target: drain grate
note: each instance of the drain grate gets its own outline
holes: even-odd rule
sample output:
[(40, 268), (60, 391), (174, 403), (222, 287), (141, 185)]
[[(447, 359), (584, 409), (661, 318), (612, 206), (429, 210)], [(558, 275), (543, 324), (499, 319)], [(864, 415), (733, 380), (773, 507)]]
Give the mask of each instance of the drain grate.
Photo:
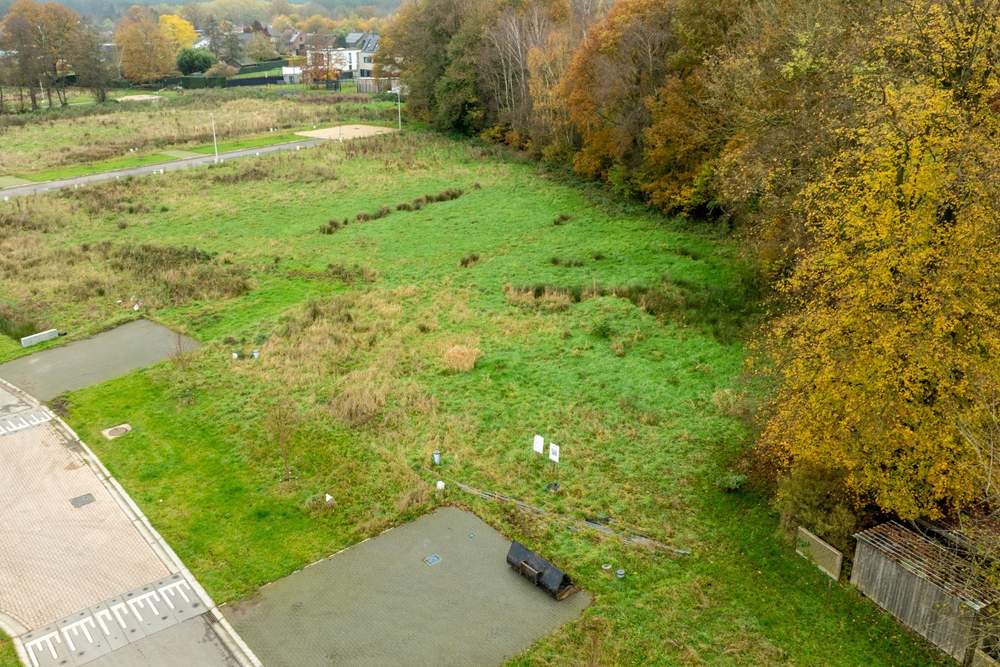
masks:
[(69, 500), (73, 507), (80, 508), (84, 506), (94, 502), (95, 500), (94, 496), (89, 493), (82, 495), (73, 498)]

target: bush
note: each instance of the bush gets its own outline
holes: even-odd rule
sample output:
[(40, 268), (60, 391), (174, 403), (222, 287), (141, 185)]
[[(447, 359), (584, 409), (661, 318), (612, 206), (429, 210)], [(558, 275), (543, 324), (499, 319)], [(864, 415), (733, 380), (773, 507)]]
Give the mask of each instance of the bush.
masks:
[(591, 330), (591, 334), (596, 337), (606, 339), (611, 337), (614, 333), (611, 321), (607, 319), (602, 319), (594, 324)]
[(24, 337), (38, 332), (44, 330), (42, 326), (25, 316), (21, 309), (7, 306), (0, 304), (0, 334), (6, 335), (15, 340), (19, 340)]
[(716, 485), (722, 490), (728, 493), (734, 493), (739, 491), (743, 488), (747, 481), (747, 476), (743, 474), (731, 471), (728, 471), (720, 476), (716, 481)]
[(204, 72), (213, 66), (216, 62), (216, 58), (211, 52), (206, 49), (184, 48), (178, 54), (176, 62), (178, 70), (185, 75)]
[(228, 78), (238, 74), (238, 69), (222, 62), (212, 65), (205, 73), (206, 77), (221, 77)]
[(775, 504), (780, 513), (782, 527), (790, 533), (801, 525), (839, 549), (846, 552), (850, 549), (851, 537), (857, 526), (857, 518), (849, 502), (843, 473), (815, 465), (806, 465), (793, 470), (789, 476), (779, 482)]

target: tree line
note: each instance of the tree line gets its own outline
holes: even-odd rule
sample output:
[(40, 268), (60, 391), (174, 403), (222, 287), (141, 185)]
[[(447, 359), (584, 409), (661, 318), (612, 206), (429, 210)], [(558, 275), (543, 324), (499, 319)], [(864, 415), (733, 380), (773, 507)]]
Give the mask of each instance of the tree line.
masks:
[[(176, 74), (206, 73), (211, 76), (231, 76), (239, 71), (232, 66), (246, 58), (259, 62), (274, 59), (289, 48), (291, 35), (299, 30), (341, 37), (349, 32), (378, 30), (379, 20), (369, 15), (380, 10), (375, 7), (339, 18), (317, 13), (322, 7), (292, 4), (284, 0), (262, 3), (221, 2), (189, 3), (177, 9), (160, 12), (145, 5), (131, 5), (114, 25), (98, 25), (62, 3), (31, 0), (15, 0), (0, 23), (0, 114), (11, 108), (18, 111), (35, 110), (47, 102), (48, 108), (68, 104), (67, 93), (69, 82), (91, 90), (98, 101), (103, 102), (112, 84), (155, 82)], [(249, 19), (244, 25), (219, 16), (242, 16)], [(200, 33), (208, 45), (197, 49), (192, 48)], [(252, 15), (271, 22), (267, 28)]]
[(401, 69), (411, 111), (437, 127), (508, 144), (552, 165), (570, 165), (579, 176), (601, 180), (622, 196), (640, 198), (665, 213), (722, 226), (744, 240), (772, 293), (772, 317), (756, 339), (752, 366), (772, 383), (771, 399), (757, 411), (754, 462), (775, 484), (777, 503), (788, 523), (805, 523), (842, 546), (864, 517), (887, 513), (906, 519), (988, 517), (1000, 508), (1000, 421), (1000, 143), (998, 139), (1000, 104), (1000, 0), (619, 0), (408, 0), (383, 34), (380, 62)]

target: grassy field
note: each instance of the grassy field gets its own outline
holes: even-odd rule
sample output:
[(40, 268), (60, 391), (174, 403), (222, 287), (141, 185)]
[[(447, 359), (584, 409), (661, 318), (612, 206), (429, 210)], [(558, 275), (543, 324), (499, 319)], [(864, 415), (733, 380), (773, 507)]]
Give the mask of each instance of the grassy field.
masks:
[[(181, 153), (202, 154), (212, 154), (216, 148), (215, 144), (210, 143), (202, 145), (188, 146), (172, 149), (173, 153), (158, 152), (87, 163), (63, 166), (20, 175), (24, 179), (38, 182), (65, 179), (91, 174), (142, 166), (160, 164), (173, 161), (186, 156)], [(260, 147), (305, 140), (294, 132), (270, 132), (262, 135), (222, 141), (217, 144), (220, 153), (244, 149)]]
[[(513, 664), (665, 664), (925, 665), (946, 663), (848, 587), (835, 584), (797, 556), (781, 536), (766, 499), (747, 489), (727, 493), (720, 484), (751, 437), (746, 421), (758, 391), (743, 379), (744, 338), (758, 316), (753, 279), (729, 241), (602, 198), (488, 149), (430, 134), (409, 133), (232, 163), (158, 179), (117, 182), (0, 209), (0, 329), (58, 326), (77, 338), (134, 316), (129, 304), (142, 299), (144, 313), (205, 342), (199, 352), (67, 397), (68, 417), (218, 602), (244, 598), (265, 583), (444, 502), (468, 506), (507, 535), (524, 541), (566, 569), (596, 597), (582, 619), (540, 642)], [(450, 488), (442, 497), (431, 489), (438, 478), (496, 491), (553, 511), (564, 519), (542, 520)], [(684, 558), (633, 547), (567, 523), (590, 517), (692, 552)], [(536, 431), (563, 446), (558, 470), (530, 453)], [(100, 428), (127, 421), (135, 431), (111, 444), (99, 437)], [(0, 337), (0, 361), (23, 353), (11, 338)], [(602, 574), (603, 562), (628, 571), (623, 581)], [(430, 453), (443, 451), (443, 468), (429, 470)], [(260, 360), (230, 358), (257, 348)], [(327, 492), (337, 500), (333, 508), (320, 501)]]
[(104, 105), (73, 106), (66, 109), (14, 116), (0, 116), (0, 176), (16, 176), (36, 180), (80, 174), (75, 170), (101, 168), (102, 163), (122, 164), (140, 159), (157, 160), (157, 154), (168, 148), (188, 150), (212, 144), (211, 114), (214, 114), (219, 141), (225, 143), (272, 134), (285, 134), (298, 129), (348, 122), (387, 122), (396, 119), (393, 103), (372, 101), (365, 97), (322, 90), (309, 90), (297, 85), (249, 89), (210, 89), (171, 93), (158, 103), (108, 103)]
[(0, 632), (0, 667), (20, 667), (20, 662), (17, 658), (13, 645), (7, 636)]

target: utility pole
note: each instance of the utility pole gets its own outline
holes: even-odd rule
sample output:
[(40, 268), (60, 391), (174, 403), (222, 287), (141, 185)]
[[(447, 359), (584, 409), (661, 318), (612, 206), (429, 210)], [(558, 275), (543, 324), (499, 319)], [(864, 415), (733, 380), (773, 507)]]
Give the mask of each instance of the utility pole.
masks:
[(217, 140), (216, 129), (214, 114), (210, 114), (212, 123), (213, 141), (215, 159), (214, 162), (217, 163), (219, 162), (219, 153)]

